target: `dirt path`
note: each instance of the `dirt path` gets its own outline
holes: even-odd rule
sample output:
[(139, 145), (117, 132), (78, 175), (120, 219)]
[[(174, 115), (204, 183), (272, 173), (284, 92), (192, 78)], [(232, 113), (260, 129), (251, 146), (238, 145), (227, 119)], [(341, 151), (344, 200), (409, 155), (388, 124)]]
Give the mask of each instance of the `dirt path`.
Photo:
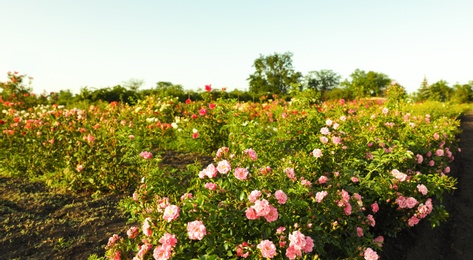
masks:
[(403, 233), (396, 239), (391, 239), (386, 241), (385, 253), (390, 253), (383, 255), (382, 259), (411, 260), (473, 260), (473, 110), (462, 117), (462, 125), (461, 144), (462, 152), (457, 156), (456, 161), (452, 168), (452, 175), (458, 178), (458, 188), (453, 194), (445, 196), (445, 205), (450, 214), (450, 219), (437, 228), (432, 229), (429, 222), (425, 222), (411, 230)]

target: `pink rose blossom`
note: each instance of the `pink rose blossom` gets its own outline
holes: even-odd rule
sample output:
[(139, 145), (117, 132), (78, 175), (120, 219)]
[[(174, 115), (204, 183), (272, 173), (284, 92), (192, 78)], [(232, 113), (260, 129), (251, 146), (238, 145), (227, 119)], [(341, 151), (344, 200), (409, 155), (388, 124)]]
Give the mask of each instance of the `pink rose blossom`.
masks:
[(168, 245), (172, 247), (175, 247), (177, 243), (177, 239), (175, 235), (169, 233), (165, 233), (159, 240), (160, 243), (164, 245)]
[(387, 108), (383, 108), (382, 112), (385, 116), (386, 115), (389, 113), (389, 109)]
[(406, 180), (407, 179), (407, 175), (401, 172), (396, 169), (393, 169), (391, 172), (392, 175), (397, 179), (402, 182)]
[(304, 248), (303, 249), (305, 253), (309, 253), (313, 251), (314, 243), (313, 244), (313, 239), (311, 237), (307, 236), (305, 237), (306, 241), (306, 244)]
[(148, 152), (149, 151), (144, 151), (139, 154), (142, 158), (147, 159), (151, 159), (152, 157), (152, 153)]
[(408, 197), (406, 200), (407, 208), (411, 208), (410, 209), (415, 207), (418, 203), (418, 202), (415, 198), (411, 197)]
[(108, 241), (108, 243), (106, 247), (107, 248), (109, 248), (113, 246), (121, 237), (119, 235), (115, 234), (112, 234), (114, 235), (110, 237)]
[(382, 247), (382, 246), (384, 242), (384, 238), (383, 236), (379, 236), (377, 237), (372, 241), (380, 247)]
[(225, 154), (229, 152), (229, 148), (227, 147), (222, 147), (218, 149), (216, 155), (216, 157), (221, 157)]
[(246, 180), (248, 175), (248, 170), (246, 168), (237, 167), (234, 171), (234, 175), (237, 179), (242, 180)]
[(333, 136), (332, 138), (332, 142), (336, 145), (341, 144), (341, 138), (336, 136)]
[(351, 216), (352, 208), (352, 207), (350, 203), (346, 203), (344, 210), (345, 215), (349, 216), (350, 214)]
[(331, 126), (333, 123), (333, 121), (329, 119), (326, 120), (326, 125), (329, 126)]
[(363, 229), (360, 227), (358, 227), (356, 228), (357, 234), (358, 237), (362, 237), (364, 234), (363, 233)]
[(367, 217), (367, 219), (370, 225), (373, 227), (376, 225), (376, 222), (373, 216), (374, 215), (368, 214)]
[(413, 226), (418, 224), (420, 220), (420, 219), (415, 216), (412, 216), (412, 217), (408, 219), (408, 225), (412, 227)]
[(434, 133), (434, 135), (433, 135), (435, 140), (439, 140), (439, 134), (438, 133)]
[(250, 157), (250, 159), (254, 161), (255, 160), (257, 160), (257, 155), (255, 151), (253, 149), (249, 148), (250, 149), (245, 149), (244, 152), (246, 154)]
[(398, 196), (400, 197), (396, 198), (396, 203), (398, 204), (399, 208), (405, 208), (409, 207), (407, 205), (407, 199), (403, 196)]
[(172, 254), (172, 247), (168, 245), (161, 245), (157, 247), (156, 247), (153, 252), (153, 258), (156, 260), (167, 260), (171, 258)]
[(318, 182), (319, 184), (323, 184), (327, 182), (329, 179), (329, 178), (323, 175), (320, 177), (319, 176)]
[(321, 203), (324, 198), (328, 195), (328, 192), (326, 191), (321, 191), (317, 192), (315, 197), (317, 202), (320, 203)]
[(259, 216), (257, 216), (256, 212), (253, 207), (249, 207), (245, 212), (246, 217), (250, 220), (254, 220), (259, 218)]
[(151, 236), (152, 232), (151, 227), (151, 217), (150, 219), (149, 217), (145, 219), (143, 224), (142, 228), (144, 235), (149, 236)]
[(273, 222), (277, 220), (278, 218), (278, 212), (276, 208), (272, 206), (270, 206), (270, 210), (268, 214), (264, 215), (264, 218), (269, 222)]
[(164, 211), (163, 218), (165, 220), (168, 222), (172, 221), (177, 219), (179, 215), (180, 209), (178, 206), (174, 205), (170, 205), (166, 207)]
[(255, 202), (255, 205), (252, 206), (258, 216), (264, 216), (270, 213), (271, 207), (268, 201), (264, 199), (260, 200), (256, 200)]
[(312, 183), (309, 181), (305, 179), (302, 179), (301, 181), (301, 185), (308, 187), (311, 187)]
[(429, 166), (433, 167), (435, 165), (435, 161), (433, 160), (432, 160), (429, 162)]
[(292, 260), (296, 259), (298, 257), (302, 257), (302, 251), (294, 248), (294, 245), (290, 245), (286, 250), (286, 257)]
[(222, 174), (226, 174), (231, 170), (231, 166), (229, 162), (226, 160), (222, 160), (224, 161), (220, 161), (217, 166), (217, 171)]
[(287, 200), (287, 195), (281, 190), (279, 190), (275, 192), (275, 196), (279, 203), (280, 204), (285, 204)]
[(438, 156), (440, 157), (444, 155), (444, 150), (440, 149), (436, 150), (436, 154), (435, 152), (436, 156)]
[(423, 156), (419, 154), (416, 155), (417, 163), (420, 164), (423, 162)]
[(354, 183), (360, 182), (358, 181), (360, 180), (356, 177), (351, 177), (351, 181)]
[(217, 184), (210, 182), (209, 183), (205, 183), (204, 186), (206, 188), (213, 191), (217, 189)]
[(261, 252), (262, 256), (265, 258), (273, 258), (276, 254), (276, 248), (274, 244), (271, 241), (267, 240), (262, 240), (257, 246), (257, 247)]
[(444, 173), (446, 174), (450, 173), (451, 170), (449, 166), (448, 166), (444, 169)]
[(365, 260), (378, 260), (379, 258), (378, 254), (372, 249), (370, 248), (366, 248), (363, 254)]
[(333, 125), (333, 129), (338, 129), (340, 125), (341, 124), (335, 123)]
[(314, 157), (319, 158), (323, 155), (321, 149), (317, 149), (319, 148), (315, 149), (314, 149), (312, 153)]
[(295, 231), (290, 234), (289, 235), (290, 246), (292, 245), (297, 250), (303, 250), (305, 247), (307, 242), (304, 235), (299, 231)]
[(428, 191), (427, 187), (426, 186), (422, 184), (418, 184), (417, 187), (418, 190), (421, 194), (426, 195), (427, 195)]
[(199, 114), (202, 116), (206, 115), (207, 111), (206, 109), (202, 107), (199, 111)]
[(190, 222), (188, 223), (187, 228), (188, 235), (189, 239), (194, 240), (202, 240), (203, 237), (207, 234), (206, 229), (206, 228), (201, 221), (195, 220), (197, 221)]
[(379, 210), (379, 206), (377, 202), (373, 202), (375, 203), (371, 204), (371, 208), (373, 212), (373, 213), (377, 213)]
[(285, 227), (281, 226), (277, 229), (276, 233), (278, 234), (282, 234), (286, 229)]
[(285, 171), (286, 175), (289, 179), (295, 180), (296, 179), (295, 176), (295, 172), (293, 168), (287, 168), (283, 171)]
[(261, 195), (261, 192), (258, 190), (253, 190), (248, 197), (249, 201), (254, 203)]
[(320, 141), (324, 144), (328, 143), (328, 138), (325, 136), (321, 136), (320, 139)]
[(320, 129), (321, 134), (325, 135), (329, 135), (330, 133), (329, 129), (327, 127), (323, 127), (322, 129), (321, 127), (321, 131)]
[(128, 238), (133, 239), (139, 234), (139, 232), (138, 227), (134, 226), (132, 227), (131, 228), (127, 230), (127, 234)]

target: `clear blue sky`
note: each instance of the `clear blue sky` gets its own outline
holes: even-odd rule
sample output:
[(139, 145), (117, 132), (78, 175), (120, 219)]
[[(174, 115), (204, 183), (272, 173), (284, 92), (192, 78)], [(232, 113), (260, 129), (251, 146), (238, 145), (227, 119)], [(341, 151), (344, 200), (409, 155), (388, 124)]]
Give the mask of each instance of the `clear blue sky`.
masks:
[(185, 89), (198, 89), (209, 83), (215, 88), (248, 89), (248, 77), (254, 70), (251, 65), (258, 56), (289, 51), (293, 53), (293, 67), (304, 74), (312, 70), (331, 69), (346, 79), (357, 68), (367, 71), (371, 70), (384, 73), (406, 87), (411, 92), (418, 88), (425, 75), (431, 84), (443, 78), (451, 85), (473, 80), (473, 1), (402, 0), (394, 1), (332, 1), (302, 0), (284, 1), (242, 0), (238, 1), (208, 0), (169, 1), (149, 0), (126, 1), (92, 0), (0, 0), (0, 80), (5, 80), (7, 71), (16, 71), (34, 77), (33, 83), (34, 93), (70, 89), (76, 94), (84, 85), (93, 88), (111, 87), (133, 78), (145, 80), (144, 88), (151, 88), (160, 80), (183, 85)]

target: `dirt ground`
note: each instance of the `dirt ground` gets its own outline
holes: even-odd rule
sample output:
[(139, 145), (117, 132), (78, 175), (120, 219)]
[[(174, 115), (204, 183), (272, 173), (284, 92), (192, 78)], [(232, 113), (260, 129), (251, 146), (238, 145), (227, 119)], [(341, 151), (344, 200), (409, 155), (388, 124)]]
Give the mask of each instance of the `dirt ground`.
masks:
[[(88, 193), (76, 194), (61, 193), (51, 189), (41, 183), (32, 183), (20, 178), (0, 177), (0, 260), (7, 259), (86, 259), (91, 254), (102, 255), (109, 236), (115, 233), (123, 233), (126, 228), (126, 217), (116, 209), (120, 196), (105, 194), (94, 196)], [(414, 228), (404, 232), (395, 239), (387, 239), (380, 259), (404, 260), (433, 260), (440, 259), (453, 260), (457, 259), (466, 260), (473, 259), (473, 111), (463, 117), (461, 141), (462, 153), (457, 156), (455, 164), (452, 168), (452, 174), (459, 179), (458, 189), (452, 194), (445, 197), (446, 208), (450, 213), (450, 219), (437, 228), (432, 229), (429, 223), (424, 221)], [(164, 152), (162, 165), (181, 167), (198, 159), (206, 165), (212, 158), (198, 158), (175, 152)]]

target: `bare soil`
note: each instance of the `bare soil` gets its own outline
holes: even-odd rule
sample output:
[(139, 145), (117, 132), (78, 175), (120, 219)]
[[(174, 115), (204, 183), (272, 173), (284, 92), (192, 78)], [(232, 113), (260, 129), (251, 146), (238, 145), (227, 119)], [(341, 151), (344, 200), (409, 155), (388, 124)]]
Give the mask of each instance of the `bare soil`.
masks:
[[(118, 203), (122, 197), (112, 194), (102, 194), (93, 197), (91, 193), (74, 194), (59, 192), (39, 182), (31, 182), (25, 179), (0, 176), (0, 260), (5, 259), (87, 259), (90, 254), (102, 255), (109, 236), (125, 232), (127, 217), (117, 210)], [(429, 222), (425, 221), (412, 229), (403, 232), (396, 238), (387, 238), (380, 259), (434, 260), (438, 259), (455, 260), (473, 260), (473, 111), (462, 118), (461, 152), (457, 157), (451, 173), (458, 178), (458, 189), (452, 194), (445, 196), (445, 203), (451, 218), (436, 229), (432, 229)], [(196, 160), (206, 165), (211, 161), (211, 157), (199, 157), (182, 153), (169, 151), (162, 153), (164, 166), (183, 168)]]

